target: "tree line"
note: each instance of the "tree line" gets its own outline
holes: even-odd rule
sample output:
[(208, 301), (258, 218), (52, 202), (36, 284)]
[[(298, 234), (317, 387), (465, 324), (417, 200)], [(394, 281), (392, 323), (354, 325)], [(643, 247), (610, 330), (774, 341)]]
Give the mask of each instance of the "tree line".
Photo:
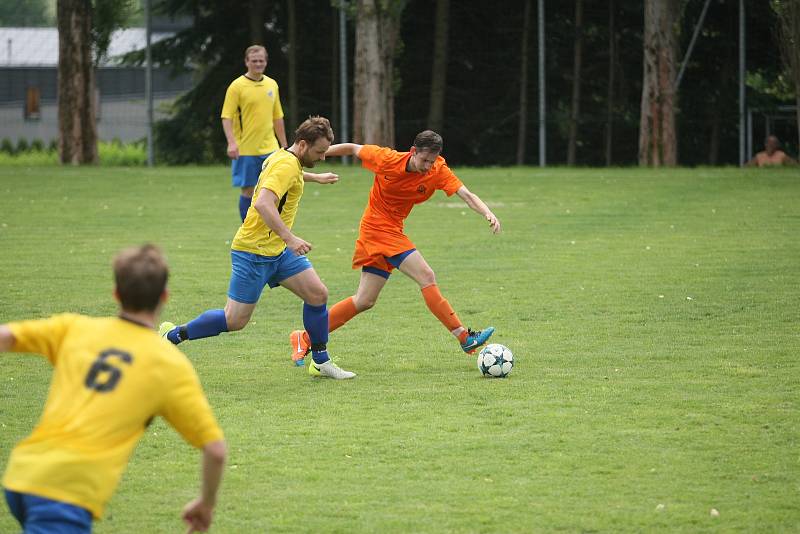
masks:
[[(346, 11), (350, 140), (406, 148), (419, 130), (432, 127), (444, 135), (446, 157), (460, 165), (538, 164), (538, 110), (531, 103), (538, 99), (537, 1), (513, 0), (490, 3), (474, 0), (319, 0), (243, 1), (235, 5), (226, 0), (152, 0), (153, 11), (163, 17), (191, 16), (192, 25), (152, 47), (155, 63), (177, 70), (192, 69), (196, 85), (175, 103), (171, 118), (156, 124), (156, 160), (172, 164), (224, 161), (226, 145), (218, 117), (227, 85), (244, 71), (242, 53), (249, 44), (263, 43), (269, 51), (268, 75), (278, 80), (289, 128), (310, 114), (330, 117), (335, 129), (342, 123), (339, 96), (339, 12)], [(738, 164), (738, 72), (739, 0), (607, 0), (599, 2), (545, 0), (544, 4), (547, 164), (592, 165), (663, 165)], [(763, 110), (797, 102), (800, 0), (746, 1), (747, 104)], [(61, 41), (59, 71), (69, 73), (70, 86), (59, 92), (60, 103), (69, 102), (62, 125), (62, 161), (91, 161), (91, 132), (82, 132), (81, 124), (95, 124), (82, 114), (93, 99), (84, 98), (92, 81), (86, 65), (97, 53), (98, 17), (103, 30), (120, 23), (111, 6), (124, 6), (131, 14), (133, 4), (108, 0), (58, 0), (58, 24)], [(694, 49), (677, 86), (677, 72), (697, 28)], [(799, 129), (784, 126), (783, 137), (796, 146)], [(130, 53), (126, 61), (142, 65), (144, 53)]]

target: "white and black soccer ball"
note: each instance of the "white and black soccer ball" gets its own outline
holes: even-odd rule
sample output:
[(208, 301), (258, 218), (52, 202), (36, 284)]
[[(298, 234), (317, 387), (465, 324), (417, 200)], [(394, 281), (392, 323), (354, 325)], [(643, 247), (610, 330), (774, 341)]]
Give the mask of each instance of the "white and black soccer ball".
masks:
[(487, 377), (498, 378), (506, 377), (512, 370), (514, 363), (514, 358), (512, 352), (505, 346), (497, 343), (493, 343), (485, 346), (479, 353), (477, 359), (477, 365), (482, 374)]

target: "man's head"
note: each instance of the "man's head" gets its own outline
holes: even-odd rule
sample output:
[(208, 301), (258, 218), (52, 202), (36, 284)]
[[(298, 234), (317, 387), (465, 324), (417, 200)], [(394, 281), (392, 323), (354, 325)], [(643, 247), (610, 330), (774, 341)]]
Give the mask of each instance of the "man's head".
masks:
[(774, 135), (769, 135), (765, 140), (765, 149), (768, 154), (771, 155), (776, 151), (780, 149), (780, 142), (778, 138)]
[(115, 294), (120, 303), (123, 310), (131, 312), (155, 312), (166, 299), (166, 285), (168, 277), (168, 267), (164, 257), (159, 248), (150, 244), (137, 247), (132, 247), (122, 250), (115, 258), (113, 262), (113, 268), (116, 285)]
[(295, 132), (294, 145), (296, 152), (295, 152), (303, 167), (313, 168), (316, 161), (321, 161), (325, 159), (325, 153), (330, 146), (334, 138), (334, 135), (328, 119), (318, 116), (311, 116), (300, 125)]
[(410, 171), (426, 174), (432, 167), (443, 148), (443, 141), (441, 135), (431, 130), (426, 130), (419, 133), (415, 138), (413, 145), (410, 150), (411, 155), (410, 162)]
[(268, 57), (266, 49), (261, 45), (252, 45), (246, 49), (244, 60), (246, 66), (250, 77), (260, 77), (266, 68)]

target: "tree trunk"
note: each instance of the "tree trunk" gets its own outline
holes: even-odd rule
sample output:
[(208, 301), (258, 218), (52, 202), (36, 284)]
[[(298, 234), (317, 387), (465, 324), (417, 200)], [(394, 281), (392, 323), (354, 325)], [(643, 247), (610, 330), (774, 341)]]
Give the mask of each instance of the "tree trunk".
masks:
[(399, 34), (400, 16), (405, 5), (405, 0), (378, 1), (374, 0), (358, 0), (358, 15), (356, 24), (353, 138), (355, 143), (363, 144), (367, 143), (393, 147), (395, 139), (394, 134), (394, 61), (395, 49)]
[(428, 116), (428, 128), (440, 133), (443, 128), (444, 106), (446, 87), (448, 56), (449, 14), (450, 0), (437, 0), (436, 7), (436, 21), (430, 95), (430, 104)]
[(522, 29), (520, 71), (520, 89), (519, 112), (518, 140), (517, 144), (516, 161), (516, 165), (523, 165), (525, 160), (525, 154), (527, 131), (528, 101), (527, 97), (528, 89), (528, 47), (530, 28), (531, 0), (525, 0), (525, 2), (522, 25)]
[(288, 15), (287, 18), (289, 47), (288, 54), (288, 104), (289, 102), (288, 124), (286, 124), (287, 140), (291, 145), (290, 139), (294, 136), (288, 133), (293, 132), (299, 124), (298, 113), (297, 68), (297, 46), (296, 17), (295, 0), (287, 0)]
[(617, 38), (615, 24), (615, 11), (616, 9), (615, 0), (609, 0), (608, 39), (608, 54), (609, 58), (608, 63), (607, 98), (605, 137), (605, 166), (611, 166), (613, 158), (613, 124), (614, 102), (615, 97), (614, 93), (616, 69), (617, 65)]
[(59, 0), (57, 6), (57, 20), (59, 36), (58, 79), (58, 95), (59, 147), (60, 159), (62, 163), (76, 164), (97, 163), (97, 137), (95, 85), (91, 35), (92, 21), (92, 10), (90, 0)]
[(250, 0), (247, 6), (248, 12), (249, 31), (250, 45), (257, 44), (266, 46), (264, 29), (265, 17), (265, 6), (263, 1), (259, 0)]
[(675, 59), (677, 46), (676, 29), (678, 21), (678, 9), (677, 0), (644, 0), (644, 70), (641, 104), (639, 147), (639, 164), (643, 166), (671, 166), (677, 164), (677, 141), (675, 127), (675, 101), (674, 82), (676, 75), (676, 64)]
[(576, 157), (577, 133), (580, 110), (581, 77), (582, 63), (583, 33), (583, 0), (575, 0), (574, 55), (573, 70), (571, 112), (569, 126), (568, 150), (567, 155), (567, 165), (574, 165)]
[(795, 90), (797, 127), (798, 133), (798, 148), (800, 152), (800, 0), (783, 0), (779, 2), (773, 0), (772, 5), (778, 16), (779, 22), (779, 37), (784, 64), (792, 79)]

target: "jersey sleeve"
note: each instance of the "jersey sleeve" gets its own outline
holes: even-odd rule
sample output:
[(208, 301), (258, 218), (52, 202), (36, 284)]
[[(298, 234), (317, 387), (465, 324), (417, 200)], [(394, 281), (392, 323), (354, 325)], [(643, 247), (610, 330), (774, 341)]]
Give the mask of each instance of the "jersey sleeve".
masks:
[(182, 359), (174, 373), (172, 383), (167, 387), (168, 391), (162, 408), (159, 414), (188, 442), (195, 447), (200, 448), (209, 443), (223, 439), (224, 435), (215, 418), (202, 388), (198, 377), (194, 369), (183, 354), (178, 353), (177, 357)]
[(239, 88), (237, 84), (233, 83), (227, 87), (227, 89), (221, 113), (221, 118), (227, 119), (231, 119), (236, 115), (239, 103)]
[(282, 107), (280, 99), (280, 94), (279, 89), (277, 83), (275, 85), (275, 97), (273, 107), (273, 120), (283, 119), (284, 113)]
[(447, 196), (451, 196), (457, 192), (463, 185), (461, 181), (449, 168), (445, 162), (443, 162), (438, 174), (439, 179), (437, 187), (445, 192)]
[(56, 364), (57, 355), (65, 336), (71, 326), (80, 316), (73, 314), (62, 314), (45, 319), (23, 321), (9, 323), (8, 326), (14, 337), (14, 343), (10, 350), (14, 352), (24, 352), (44, 355), (52, 364)]
[(386, 147), (382, 147), (374, 145), (363, 145), (358, 154), (358, 158), (361, 159), (362, 167), (367, 169), (373, 172), (378, 173), (385, 171), (386, 167), (392, 163), (400, 154), (394, 150)]

